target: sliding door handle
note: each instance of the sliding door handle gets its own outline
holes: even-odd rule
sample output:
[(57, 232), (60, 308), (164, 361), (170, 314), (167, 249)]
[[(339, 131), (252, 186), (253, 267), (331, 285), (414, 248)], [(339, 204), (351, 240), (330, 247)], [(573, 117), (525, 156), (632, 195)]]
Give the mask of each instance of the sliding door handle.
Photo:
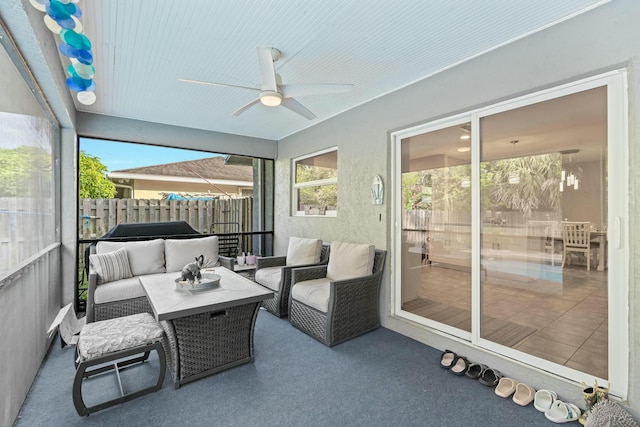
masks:
[(620, 249), (622, 246), (622, 218), (618, 216), (617, 215), (614, 219), (614, 233), (613, 237), (614, 241), (614, 245), (615, 249)]

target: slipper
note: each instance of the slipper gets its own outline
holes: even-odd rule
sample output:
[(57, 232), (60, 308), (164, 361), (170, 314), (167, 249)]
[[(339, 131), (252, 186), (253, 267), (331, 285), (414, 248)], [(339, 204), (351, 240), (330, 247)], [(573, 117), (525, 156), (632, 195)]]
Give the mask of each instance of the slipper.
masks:
[(482, 374), (489, 368), (485, 365), (476, 363), (471, 363), (465, 375), (471, 378), (476, 379), (477, 379), (482, 376)]
[(457, 357), (456, 353), (453, 352), (449, 350), (445, 350), (442, 355), (441, 358), (441, 367), (448, 369), (452, 367)]
[(461, 376), (462, 375), (467, 371), (469, 366), (469, 362), (467, 358), (463, 356), (458, 356), (455, 362), (451, 368), (449, 372), (453, 373), (453, 374)]
[(515, 390), (515, 393), (512, 400), (517, 404), (521, 406), (526, 406), (534, 400), (534, 396), (536, 392), (534, 388), (526, 384), (522, 383), (518, 383)]
[(478, 380), (481, 383), (487, 386), (494, 387), (498, 384), (499, 381), (503, 376), (499, 371), (491, 368), (487, 368)]
[(545, 412), (545, 417), (551, 421), (557, 423), (561, 423), (572, 422), (578, 420), (581, 414), (581, 410), (573, 404), (560, 401), (561, 400), (556, 400), (551, 406), (549, 410)]
[(534, 406), (538, 411), (545, 412), (549, 410), (552, 406), (553, 402), (557, 400), (557, 394), (553, 391), (543, 389), (536, 391), (534, 398)]
[(512, 378), (503, 377), (499, 381), (497, 386), (495, 390), (495, 394), (501, 397), (506, 398), (513, 394), (516, 389), (516, 383)]

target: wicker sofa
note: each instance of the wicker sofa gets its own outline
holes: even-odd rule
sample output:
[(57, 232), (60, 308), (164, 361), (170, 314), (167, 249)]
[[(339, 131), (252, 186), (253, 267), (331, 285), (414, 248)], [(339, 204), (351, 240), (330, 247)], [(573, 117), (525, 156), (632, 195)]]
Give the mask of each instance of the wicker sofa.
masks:
[(174, 223), (158, 223), (158, 227), (149, 229), (150, 224), (145, 224), (148, 230), (155, 229), (154, 237), (160, 234), (158, 230), (164, 231), (168, 237), (154, 238), (132, 234), (127, 237), (132, 240), (100, 241), (88, 248), (88, 261), (89, 268), (87, 298), (87, 322), (99, 321), (144, 312), (153, 313), (138, 277), (145, 275), (166, 275), (168, 281), (178, 278), (183, 267), (200, 255), (204, 255), (205, 261), (204, 267), (221, 265), (233, 270), (232, 258), (218, 256), (218, 236), (205, 236), (189, 228), (194, 232), (176, 233), (178, 229), (169, 227)]

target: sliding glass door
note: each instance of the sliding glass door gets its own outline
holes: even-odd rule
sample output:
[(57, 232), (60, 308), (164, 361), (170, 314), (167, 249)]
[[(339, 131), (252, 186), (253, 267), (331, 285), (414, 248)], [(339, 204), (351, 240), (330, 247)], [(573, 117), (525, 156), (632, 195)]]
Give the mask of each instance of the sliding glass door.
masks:
[[(626, 245), (623, 236), (626, 206), (626, 169), (623, 155), (626, 149), (624, 73), (609, 74), (395, 133), (396, 214), (399, 220), (396, 267), (400, 271), (395, 292), (395, 315), (469, 341), (473, 344), (575, 380), (590, 382), (595, 377), (612, 383), (612, 390), (625, 385), (626, 364), (609, 364), (611, 352), (626, 354), (626, 292), (629, 281), (625, 274)], [(618, 389), (618, 395), (625, 395), (626, 390)]]
[[(606, 256), (607, 204), (607, 87), (596, 88), (480, 117), (480, 206), (481, 310), (480, 337), (563, 366), (583, 371), (604, 379), (608, 378), (607, 331), (608, 314)], [(583, 223), (584, 246), (569, 250), (568, 242), (563, 240), (563, 228), (571, 223)]]
[(402, 246), (403, 265), (402, 309), (411, 314), (440, 323), (445, 326), (467, 332), (471, 332), (471, 190), (470, 123), (465, 122), (406, 138), (401, 141), (402, 165)]

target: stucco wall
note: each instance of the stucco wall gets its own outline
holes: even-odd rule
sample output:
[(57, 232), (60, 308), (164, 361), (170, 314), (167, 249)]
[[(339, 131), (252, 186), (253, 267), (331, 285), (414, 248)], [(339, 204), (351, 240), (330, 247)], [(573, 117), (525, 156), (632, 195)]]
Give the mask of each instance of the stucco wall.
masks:
[[(390, 249), (392, 244), (390, 190), (393, 186), (390, 161), (390, 132), (494, 103), (611, 70), (627, 67), (630, 79), (629, 98), (629, 164), (634, 165), (640, 151), (638, 100), (639, 69), (637, 59), (640, 54), (640, 26), (635, 22), (640, 14), (640, 2), (632, 0), (619, 0), (503, 47), (399, 91), (377, 99), (280, 141), (276, 165), (275, 226), (275, 253), (284, 254), (289, 236), (318, 237), (330, 242), (335, 239), (372, 243), (381, 248)], [(339, 151), (339, 205), (337, 218), (298, 218), (290, 216), (291, 158), (336, 145)], [(441, 349), (452, 348), (475, 360), (498, 367), (516, 377), (526, 378), (533, 386), (553, 389), (566, 398), (580, 404), (579, 385), (480, 350), (433, 331), (390, 317), (390, 297), (391, 283), (394, 278), (392, 251), (385, 271), (381, 301), (384, 326)], [(637, 202), (640, 174), (637, 167), (631, 167), (628, 241), (631, 255), (629, 274), (630, 345), (631, 349), (628, 404), (636, 416), (640, 415), (640, 381), (635, 377), (639, 367), (640, 332), (635, 326), (640, 320), (640, 313), (635, 308), (640, 302), (634, 289), (640, 278), (640, 234), (636, 223), (640, 213)], [(371, 206), (369, 199), (369, 187), (374, 174), (381, 174), (388, 192), (383, 206)]]

